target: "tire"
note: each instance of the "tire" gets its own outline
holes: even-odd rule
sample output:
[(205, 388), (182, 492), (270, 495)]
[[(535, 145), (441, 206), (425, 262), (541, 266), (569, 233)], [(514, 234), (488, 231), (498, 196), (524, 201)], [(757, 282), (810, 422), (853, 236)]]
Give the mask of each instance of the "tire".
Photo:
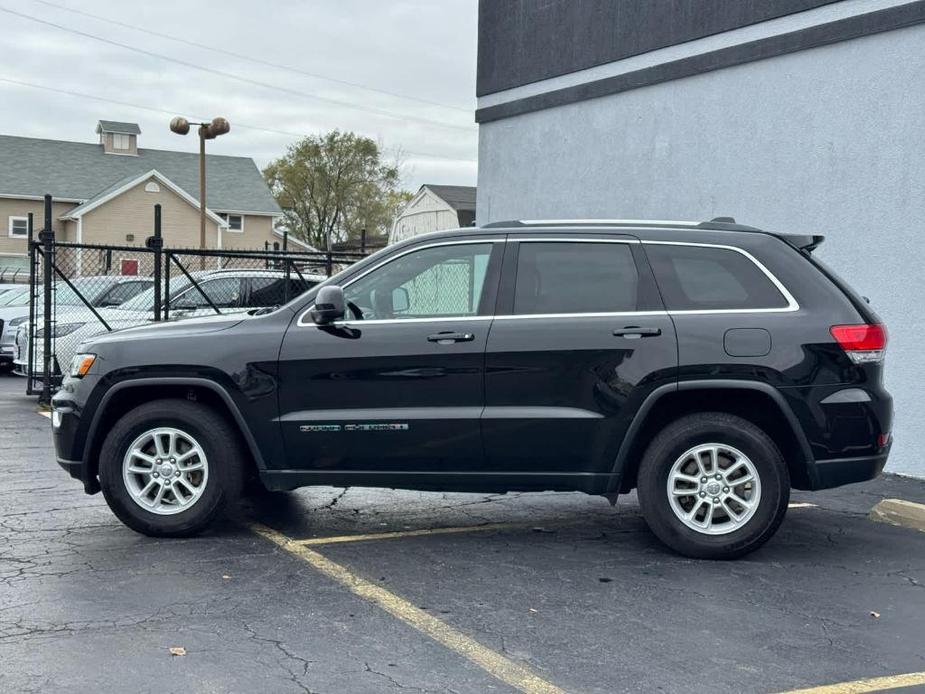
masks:
[[(239, 432), (214, 409), (199, 403), (175, 399), (162, 399), (139, 406), (118, 420), (105, 439), (100, 453), (99, 476), (103, 494), (111, 510), (125, 525), (142, 534), (154, 537), (182, 537), (197, 534), (206, 528), (239, 498), (241, 492), (246, 460), (242, 457)], [(158, 457), (156, 438), (160, 438), (161, 452), (170, 452), (171, 432), (174, 432), (174, 457)], [(135, 500), (149, 483), (155, 484), (141, 500)], [(130, 449), (138, 450), (145, 459), (136, 455), (127, 461)], [(164, 488), (161, 500), (156, 501), (159, 488)], [(140, 469), (146, 472), (136, 474), (130, 471)]]
[[(714, 412), (684, 416), (666, 426), (651, 442), (642, 459), (638, 473), (637, 492), (642, 512), (648, 526), (661, 541), (682, 555), (704, 559), (734, 559), (756, 550), (774, 535), (786, 514), (790, 492), (790, 480), (787, 465), (773, 440), (761, 429), (749, 421), (730, 414)], [(718, 470), (713, 467), (713, 459), (718, 461)], [(751, 474), (755, 481), (746, 481)]]

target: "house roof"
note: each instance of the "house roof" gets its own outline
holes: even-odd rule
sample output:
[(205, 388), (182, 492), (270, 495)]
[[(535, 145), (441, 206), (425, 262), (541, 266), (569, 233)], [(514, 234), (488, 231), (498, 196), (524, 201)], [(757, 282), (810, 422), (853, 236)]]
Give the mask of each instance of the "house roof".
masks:
[[(87, 201), (132, 178), (156, 170), (198, 201), (199, 179), (199, 154), (194, 152), (181, 152), (139, 148), (137, 156), (105, 154), (99, 144), (0, 135), (0, 197), (38, 197), (48, 193), (57, 199)], [(266, 185), (252, 158), (217, 155), (206, 155), (207, 205), (213, 211), (231, 211), (273, 215), (281, 215), (281, 210)]]
[[(198, 209), (199, 204), (197, 200), (158, 171), (152, 170), (136, 176), (129, 176), (109, 186), (95, 196), (68, 211), (63, 218), (68, 219), (76, 219), (99, 206), (146, 180), (153, 179), (161, 183), (174, 192), (190, 205)], [(206, 213), (209, 218), (221, 227), (227, 227), (227, 222), (207, 208)]]
[(132, 134), (137, 135), (141, 133), (139, 126), (135, 123), (122, 122), (105, 120), (99, 120), (96, 131), (97, 133), (104, 132), (127, 134)]
[(437, 185), (425, 184), (421, 187), (428, 189), (442, 199), (456, 211), (464, 210), (473, 211), (476, 209), (476, 196), (477, 188), (469, 186)]

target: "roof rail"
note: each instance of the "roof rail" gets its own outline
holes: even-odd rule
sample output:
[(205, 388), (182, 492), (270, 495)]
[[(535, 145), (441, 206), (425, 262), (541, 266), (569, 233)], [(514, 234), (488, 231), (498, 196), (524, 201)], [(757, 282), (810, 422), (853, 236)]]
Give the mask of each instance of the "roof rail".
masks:
[(552, 219), (530, 220), (513, 220), (493, 222), (483, 226), (482, 228), (499, 228), (522, 227), (577, 225), (582, 226), (598, 225), (617, 226), (661, 226), (695, 228), (722, 230), (762, 231), (755, 227), (738, 224), (733, 217), (720, 216), (707, 221), (700, 222), (685, 220), (657, 220), (635, 219)]
[(583, 226), (599, 225), (606, 226), (677, 226), (693, 228), (697, 226), (697, 222), (682, 220), (655, 220), (633, 219), (532, 219), (530, 220), (510, 220), (493, 222), (482, 226), (483, 229), (495, 228), (554, 226), (566, 226), (570, 225)]
[(733, 217), (719, 216), (708, 221), (700, 222), (697, 226), (698, 228), (719, 230), (742, 231), (764, 231), (759, 228), (747, 225), (738, 224)]
[(822, 235), (806, 235), (771, 232), (752, 226), (737, 223), (733, 217), (719, 216), (707, 221), (698, 222), (688, 221), (643, 220), (617, 219), (613, 220), (601, 219), (566, 219), (497, 221), (482, 226), (481, 229), (553, 226), (589, 226), (593, 225), (614, 226), (680, 227), (698, 229), (722, 231), (742, 231), (763, 233), (778, 238), (802, 251), (811, 252), (825, 240)]

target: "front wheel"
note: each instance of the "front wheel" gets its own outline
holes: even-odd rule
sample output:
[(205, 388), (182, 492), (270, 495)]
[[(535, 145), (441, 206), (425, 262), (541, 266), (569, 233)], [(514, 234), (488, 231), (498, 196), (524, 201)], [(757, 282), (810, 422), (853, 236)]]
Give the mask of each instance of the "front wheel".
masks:
[(148, 403), (129, 412), (114, 425), (105, 440), (100, 453), (99, 476), (104, 497), (115, 515), (130, 528), (145, 535), (161, 537), (176, 537), (192, 535), (206, 528), (240, 493), (244, 468), (236, 432), (222, 416), (209, 407), (195, 402), (165, 399)]
[(764, 431), (747, 420), (724, 413), (703, 413), (683, 417), (671, 423), (654, 438), (645, 453), (639, 469), (637, 491), (644, 518), (655, 535), (676, 552), (695, 558), (730, 559), (745, 555), (761, 546), (776, 532), (787, 510), (790, 488), (789, 471), (777, 447)]

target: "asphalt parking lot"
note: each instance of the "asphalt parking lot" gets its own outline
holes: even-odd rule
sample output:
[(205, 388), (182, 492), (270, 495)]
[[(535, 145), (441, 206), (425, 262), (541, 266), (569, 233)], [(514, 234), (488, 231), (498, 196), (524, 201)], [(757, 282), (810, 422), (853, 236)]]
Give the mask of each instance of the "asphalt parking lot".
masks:
[[(884, 496), (925, 502), (925, 483), (896, 477), (816, 495), (798, 494), (781, 531), (763, 550), (736, 562), (696, 562), (668, 553), (647, 530), (632, 496), (613, 508), (605, 500), (576, 494), (471, 495), (319, 488), (252, 499), (220, 531), (192, 540), (156, 540), (140, 537), (117, 522), (100, 496), (89, 497), (54, 464), (48, 424), (15, 377), (0, 377), (0, 692), (496, 692), (776, 692), (838, 684), (819, 693), (925, 688), (925, 532), (870, 522), (866, 513)], [(884, 678), (857, 690), (841, 684), (866, 678)]]

